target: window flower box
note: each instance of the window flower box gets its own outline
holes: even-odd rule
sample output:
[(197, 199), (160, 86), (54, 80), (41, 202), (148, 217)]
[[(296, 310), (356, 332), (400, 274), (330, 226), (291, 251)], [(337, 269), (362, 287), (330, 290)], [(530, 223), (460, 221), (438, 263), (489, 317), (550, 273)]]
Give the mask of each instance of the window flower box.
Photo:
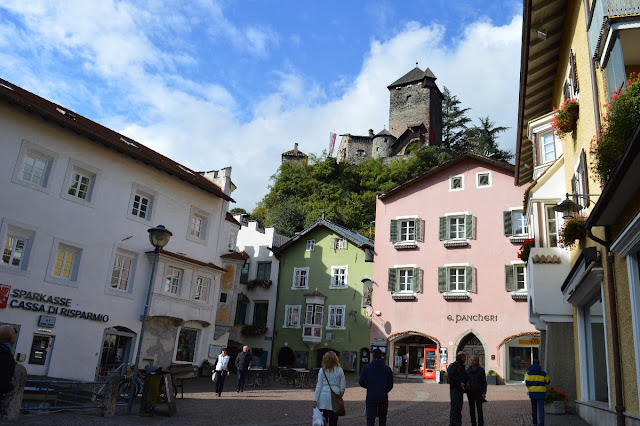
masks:
[(578, 121), (579, 105), (577, 99), (567, 99), (556, 112), (555, 116), (552, 120), (552, 127), (557, 136), (561, 137), (566, 134), (571, 133), (576, 129), (577, 119)]
[(266, 333), (268, 329), (266, 326), (245, 325), (241, 330), (241, 334), (246, 337), (255, 336), (261, 335)]
[(535, 240), (533, 239), (525, 239), (523, 243), (518, 252), (518, 258), (525, 262), (527, 262), (529, 257), (530, 251), (535, 245)]

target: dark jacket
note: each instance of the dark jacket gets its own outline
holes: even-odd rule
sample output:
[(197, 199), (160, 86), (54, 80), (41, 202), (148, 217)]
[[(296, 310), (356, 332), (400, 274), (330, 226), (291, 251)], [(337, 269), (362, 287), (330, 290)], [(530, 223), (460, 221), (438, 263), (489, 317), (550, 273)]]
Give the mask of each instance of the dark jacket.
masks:
[(544, 400), (546, 397), (546, 387), (549, 383), (550, 379), (546, 372), (542, 370), (541, 366), (538, 364), (532, 364), (529, 368), (527, 373), (525, 376), (525, 384), (528, 388), (530, 400)]
[(13, 377), (15, 368), (15, 361), (11, 352), (11, 348), (9, 344), (4, 343), (0, 343), (0, 399), (3, 394), (11, 391), (14, 387), (11, 381)]
[(470, 365), (466, 371), (467, 376), (468, 380), (467, 384), (470, 391), (479, 392), (486, 395), (487, 389), (487, 385), (486, 376), (485, 372), (483, 368), (479, 366), (474, 370)]
[(251, 353), (247, 352), (242, 352), (237, 355), (237, 356), (235, 360), (235, 365), (237, 369), (242, 370), (246, 370), (250, 367), (252, 359)]
[(447, 374), (449, 381), (451, 389), (458, 389), (462, 390), (461, 384), (467, 384), (467, 377), (465, 369), (464, 364), (456, 360), (456, 361), (449, 365), (447, 370)]
[(367, 389), (366, 402), (373, 403), (388, 402), (388, 392), (392, 390), (393, 386), (393, 373), (391, 369), (385, 365), (383, 360), (379, 359), (374, 359), (372, 362), (364, 366), (361, 372), (359, 380), (360, 386)]

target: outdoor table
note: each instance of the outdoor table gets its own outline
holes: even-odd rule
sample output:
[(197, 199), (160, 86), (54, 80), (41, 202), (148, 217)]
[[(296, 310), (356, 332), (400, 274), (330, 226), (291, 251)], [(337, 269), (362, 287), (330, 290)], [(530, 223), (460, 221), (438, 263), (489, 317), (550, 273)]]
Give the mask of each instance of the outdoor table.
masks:
[(302, 387), (306, 387), (307, 385), (307, 381), (309, 374), (309, 370), (305, 369), (292, 369), (295, 371), (295, 375), (294, 386)]
[(250, 371), (253, 377), (253, 385), (256, 386), (267, 386), (268, 384), (268, 369), (264, 368), (252, 368)]

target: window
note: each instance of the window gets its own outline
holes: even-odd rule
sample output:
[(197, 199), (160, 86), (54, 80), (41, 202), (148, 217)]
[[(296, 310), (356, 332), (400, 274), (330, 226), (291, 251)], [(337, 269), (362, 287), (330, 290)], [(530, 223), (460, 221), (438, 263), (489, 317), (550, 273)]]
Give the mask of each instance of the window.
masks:
[(460, 176), (451, 176), (450, 179), (450, 191), (456, 191), (463, 190), (464, 188), (464, 180), (462, 175), (458, 175)]
[(117, 253), (114, 260), (110, 282), (110, 288), (122, 291), (130, 291), (130, 280), (134, 258), (127, 256), (123, 254)]
[(180, 362), (193, 363), (195, 358), (195, 353), (198, 334), (198, 330), (185, 328), (181, 328), (178, 334), (176, 354), (175, 357), (175, 361)]
[(565, 83), (563, 87), (563, 92), (565, 100), (570, 99), (577, 98), (579, 93), (579, 89), (577, 75), (577, 69), (576, 64), (575, 53), (572, 48), (570, 52), (569, 62), (569, 66), (567, 72), (567, 77)]
[(229, 239), (228, 250), (231, 251), (236, 251), (236, 245), (238, 233), (238, 230), (232, 230), (229, 235)]
[(461, 240), (473, 238), (475, 233), (475, 220), (473, 215), (465, 214), (452, 214), (439, 218), (439, 240)]
[(76, 160), (70, 159), (65, 181), (61, 196), (66, 199), (83, 205), (90, 206), (92, 202), (95, 185), (99, 171), (93, 167)]
[(247, 301), (238, 301), (236, 305), (236, 312), (234, 324), (241, 324), (243, 325), (246, 324)]
[(35, 232), (14, 221), (3, 219), (0, 235), (0, 239), (3, 243), (3, 252), (0, 261), (0, 267), (6, 269), (5, 272), (9, 272), (13, 274), (26, 275), (27, 271), (29, 256), (35, 237)]
[(72, 243), (55, 238), (53, 248), (50, 258), (46, 279), (44, 280), (58, 284), (75, 286), (76, 284), (80, 261), (83, 249)]
[(343, 238), (334, 238), (330, 241), (332, 241), (331, 246), (332, 249), (336, 250), (343, 249), (347, 249), (347, 240)]
[(91, 177), (84, 172), (80, 170), (74, 170), (72, 174), (71, 181), (69, 185), (68, 192), (69, 195), (85, 200), (88, 198), (90, 189)]
[(554, 205), (545, 205), (546, 221), (546, 228), (545, 228), (548, 247), (558, 247), (558, 233), (556, 212), (552, 209), (556, 206)]
[(208, 298), (209, 291), (210, 289), (211, 279), (206, 277), (198, 276), (196, 279), (196, 286), (194, 296), (194, 300), (205, 302), (207, 302)]
[(487, 171), (488, 172), (479, 172), (476, 174), (477, 178), (477, 188), (490, 187), (492, 186), (491, 176), (491, 172)]
[(253, 321), (253, 325), (262, 327), (267, 325), (268, 307), (268, 302), (256, 302), (254, 305)]
[(271, 279), (271, 262), (258, 262), (257, 274), (257, 278), (260, 279), (267, 281)]
[(285, 305), (285, 311), (284, 328), (300, 328), (300, 315), (301, 305)]
[(503, 218), (504, 234), (507, 236), (524, 236), (528, 235), (528, 226), (527, 217), (524, 215), (522, 210), (512, 210), (508, 211), (503, 211)]
[(305, 325), (322, 325), (323, 318), (323, 314), (324, 306), (320, 304), (307, 304), (306, 307)]
[[(584, 149), (582, 149), (571, 181), (571, 189), (573, 194), (589, 194), (588, 184), (587, 173), (586, 156)], [(588, 207), (590, 204), (590, 199), (586, 196), (581, 197), (579, 196), (573, 196), (573, 201), (584, 208)]]
[(241, 268), (240, 279), (240, 283), (247, 283), (249, 280), (250, 261), (246, 261), (242, 269)]
[[(391, 220), (390, 229), (390, 241), (396, 243), (396, 248), (400, 248), (404, 247), (406, 243), (423, 242), (422, 233), (422, 220), (416, 216), (411, 218), (400, 218)], [(410, 246), (415, 248), (415, 243)]]
[(137, 216), (144, 219), (148, 218), (150, 211), (150, 198), (142, 194), (138, 193), (135, 194), (132, 208), (132, 215)]
[(179, 294), (180, 285), (183, 274), (183, 270), (172, 266), (169, 266), (165, 275), (164, 292), (167, 293), (176, 295)]
[(411, 293), (420, 292), (420, 269), (412, 265), (408, 266), (398, 266), (393, 268), (389, 268), (388, 273), (388, 290), (391, 292), (398, 292)]
[(309, 239), (311, 240), (307, 240), (306, 245), (306, 251), (314, 251), (315, 249), (315, 240), (313, 239)]
[(330, 288), (347, 288), (348, 285), (347, 280), (348, 270), (348, 266), (332, 266), (331, 279)]
[(208, 235), (209, 219), (209, 214), (202, 210), (192, 206), (191, 208), (187, 234), (187, 239), (190, 241), (205, 244)]
[(345, 319), (346, 305), (341, 305), (339, 306), (329, 306), (329, 317), (328, 321), (327, 328), (340, 329), (345, 329)]
[(190, 235), (197, 238), (201, 238), (203, 234), (203, 227), (205, 219), (197, 215), (193, 215), (191, 218), (190, 229)]
[(525, 291), (527, 290), (527, 279), (526, 264), (512, 264), (510, 265), (505, 265), (505, 290), (510, 292)]
[(552, 132), (548, 132), (550, 133), (541, 134), (540, 137), (541, 154), (542, 154), (543, 163), (547, 163), (552, 161), (556, 159), (555, 142), (554, 137)]
[(412, 96), (413, 95), (407, 95), (406, 97), (406, 101), (409, 102), (411, 100)]
[(65, 279), (70, 279), (73, 264), (75, 255), (75, 251), (71, 248), (59, 247), (57, 253), (57, 257), (53, 272), (53, 276)]
[(462, 265), (450, 265), (452, 266), (438, 267), (438, 291), (442, 293), (451, 292), (470, 292), (474, 291), (474, 269), (472, 266)]
[(227, 299), (227, 293), (221, 292), (219, 302), (222, 303), (226, 303)]
[(356, 156), (359, 157), (365, 157), (366, 155), (366, 154), (365, 150), (361, 150), (361, 149), (356, 151)]
[(49, 190), (49, 179), (57, 154), (52, 151), (41, 147), (25, 140), (23, 140), (21, 147), (19, 156), (13, 173), (12, 182), (47, 193)]
[(2, 264), (9, 267), (19, 269), (23, 269), (23, 264), (24, 254), (28, 239), (23, 237), (12, 235), (7, 235), (6, 241), (2, 258)]
[(562, 144), (555, 140), (552, 127), (552, 121), (555, 115), (551, 112), (535, 120), (530, 121), (528, 125), (528, 138), (532, 143), (533, 158), (534, 164), (533, 179), (537, 179), (551, 163), (562, 154)]
[(305, 268), (294, 268), (293, 284), (292, 289), (308, 289), (308, 282), (309, 268), (307, 267)]
[(585, 382), (582, 386), (583, 392), (583, 400), (588, 401), (609, 402), (608, 387), (608, 374), (597, 374), (598, 366), (601, 366), (604, 371), (607, 371), (607, 354), (604, 307), (600, 293), (598, 293), (596, 297), (589, 302), (584, 306), (579, 307), (580, 313), (579, 319), (583, 323), (579, 330), (583, 329), (581, 338), (585, 343), (585, 365), (588, 366), (587, 371), (587, 377), (583, 377)]

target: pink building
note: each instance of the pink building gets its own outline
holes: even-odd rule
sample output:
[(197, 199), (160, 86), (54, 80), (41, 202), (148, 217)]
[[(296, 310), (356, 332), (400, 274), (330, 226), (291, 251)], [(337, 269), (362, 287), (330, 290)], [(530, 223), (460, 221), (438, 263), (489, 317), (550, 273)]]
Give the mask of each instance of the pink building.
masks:
[(435, 380), (439, 370), (454, 361), (456, 352), (463, 350), (469, 355), (478, 355), (485, 371), (494, 370), (506, 381), (522, 381), (531, 361), (538, 356), (539, 334), (528, 321), (526, 264), (518, 258), (517, 252), (528, 235), (526, 216), (522, 215), (523, 190), (513, 185), (514, 165), (472, 153), (465, 153), (379, 196), (377, 201), (374, 276), (375, 285), (372, 309), (372, 346), (386, 350), (389, 364), (397, 375)]

